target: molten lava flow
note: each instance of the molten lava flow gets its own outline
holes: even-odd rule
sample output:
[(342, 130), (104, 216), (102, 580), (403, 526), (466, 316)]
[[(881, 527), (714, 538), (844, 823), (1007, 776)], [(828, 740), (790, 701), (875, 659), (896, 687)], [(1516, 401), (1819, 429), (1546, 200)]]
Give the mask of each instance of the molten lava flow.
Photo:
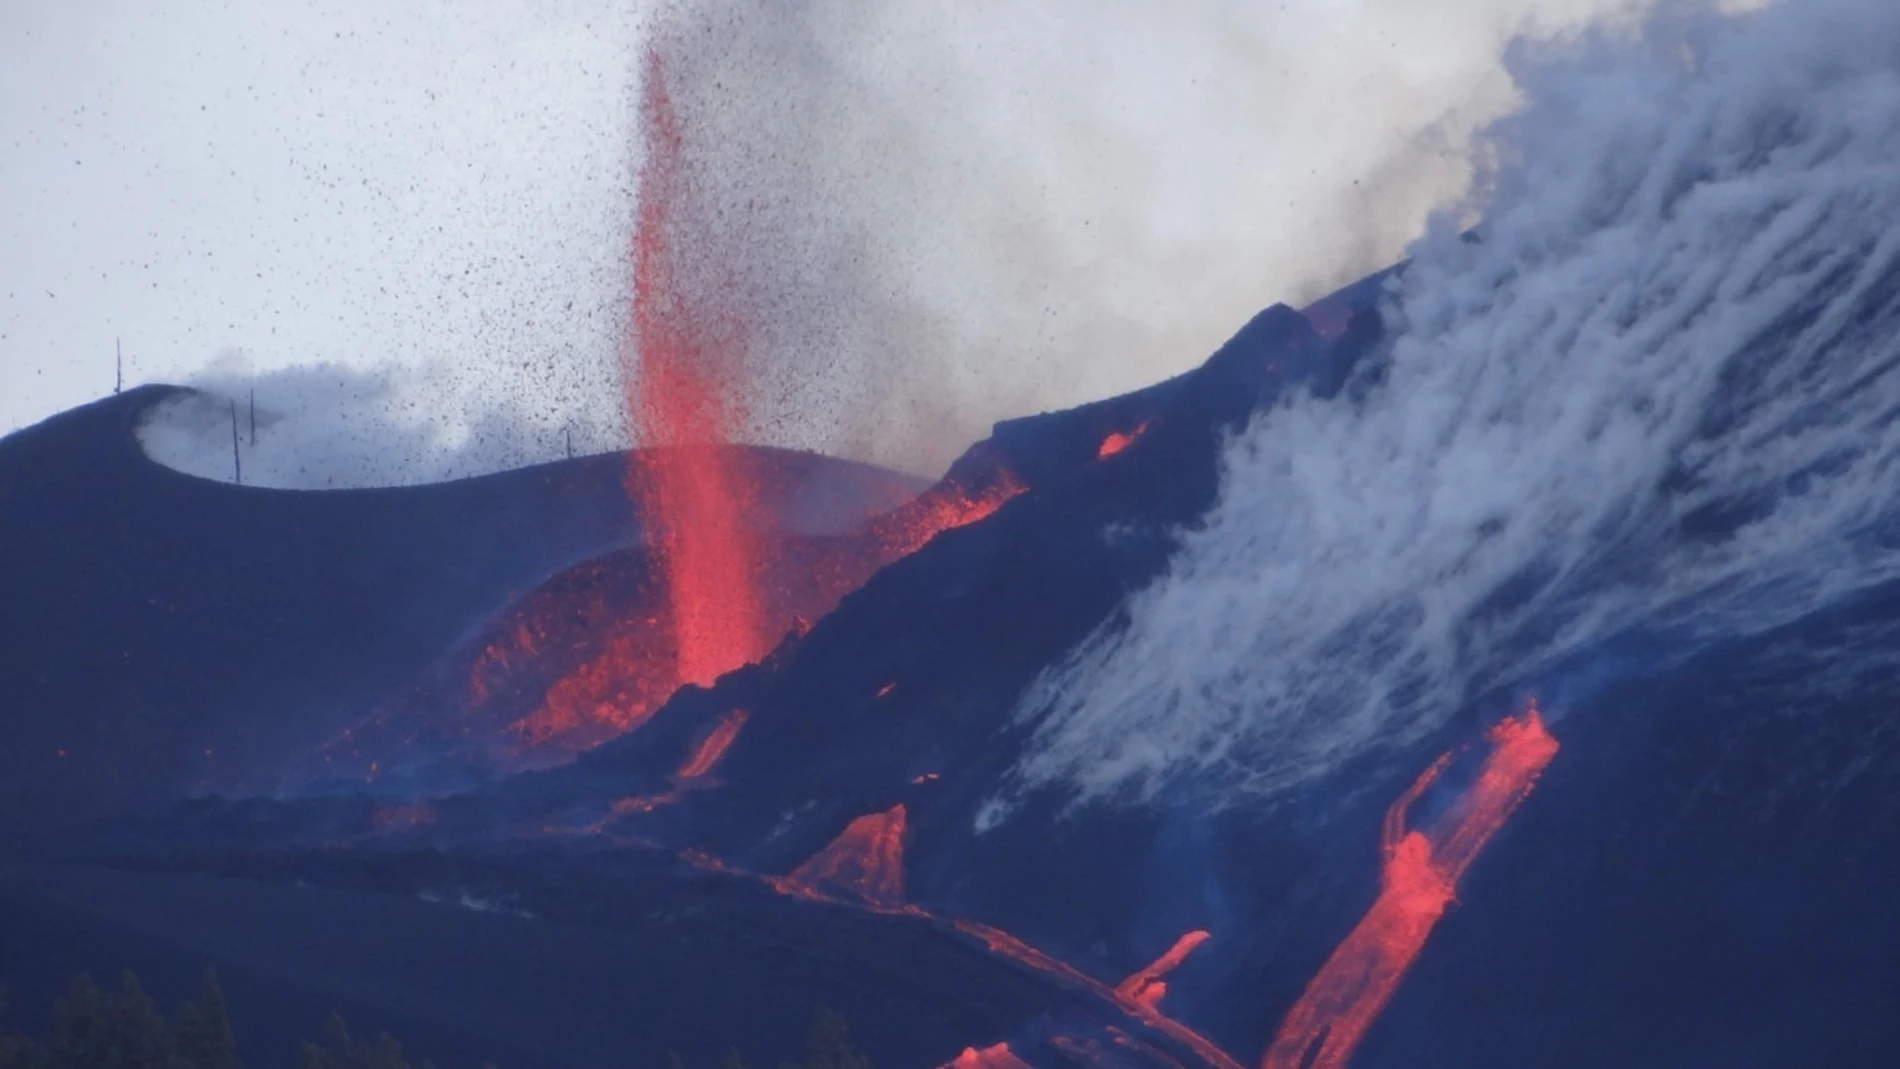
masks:
[(725, 446), (743, 417), (735, 377), (741, 362), (739, 329), (700, 292), (706, 280), (688, 277), (680, 228), (690, 192), (683, 157), (682, 127), (671, 103), (665, 66), (656, 47), (648, 46), (641, 113), (644, 141), (634, 258), (634, 327), (638, 342), (638, 366), (624, 366), (630, 416), (641, 429), (646, 448), (633, 453), (627, 480), (668, 592), (677, 640), (677, 680), (701, 685), (764, 654), (767, 646), (756, 567), (760, 553), (753, 531), (758, 487)]
[(639, 727), (651, 716), (677, 686), (669, 666), (657, 663), (664, 650), (655, 646), (647, 632), (631, 628), (610, 635), (599, 653), (559, 678), (549, 689), (538, 706), (508, 727), (530, 749), (561, 742), (576, 750)]
[(1027, 1063), (1015, 1055), (1007, 1043), (999, 1043), (981, 1050), (968, 1046), (955, 1058), (945, 1065), (942, 1069), (1030, 1069)]
[[(946, 923), (921, 908), (903, 903), (902, 842), (906, 825), (906, 808), (901, 804), (888, 811), (856, 818), (830, 845), (786, 876), (766, 876), (766, 883), (783, 893), (819, 901), (838, 901), (832, 891), (847, 891), (876, 912), (913, 916), (938, 924)], [(1153, 1004), (1110, 987), (1004, 931), (971, 919), (950, 919), (949, 926), (981, 942), (991, 952), (1096, 995), (1190, 1049), (1214, 1069), (1240, 1069), (1239, 1063), (1202, 1035), (1162, 1014)], [(1165, 956), (1143, 973), (1165, 973), (1208, 937), (1203, 933), (1189, 933)], [(727, 871), (715, 859), (687, 854), (687, 859), (695, 864)]]
[(1194, 951), (1212, 937), (1206, 930), (1194, 930), (1182, 935), (1163, 956), (1147, 967), (1131, 975), (1115, 988), (1117, 993), (1152, 1010), (1157, 1010), (1168, 989), (1163, 979), (1176, 968)]
[(876, 696), (879, 700), (888, 696), (896, 689), (896, 682), (892, 682), (884, 685), (877, 691)]
[(831, 844), (786, 876), (769, 878), (775, 888), (783, 892), (821, 900), (831, 898), (831, 892), (848, 892), (872, 907), (897, 910), (902, 904), (904, 883), (902, 849), (907, 817), (905, 806), (900, 804), (887, 811), (855, 818)]
[(1125, 1012), (1164, 1033), (1193, 1051), (1207, 1063), (1220, 1069), (1241, 1069), (1235, 1060), (1205, 1037), (1163, 1014), (1154, 1007), (1128, 997), (1010, 934), (976, 921), (958, 918), (952, 922), (955, 928), (981, 941), (992, 952), (1090, 991), (1120, 1006)]
[(688, 780), (700, 778), (710, 771), (722, 758), (747, 720), (748, 713), (744, 710), (733, 710), (725, 716), (701, 742), (675, 774), (681, 779)]
[(1148, 429), (1145, 420), (1129, 432), (1112, 432), (1104, 438), (1098, 449), (1097, 455), (1098, 459), (1104, 459), (1120, 453), (1140, 437)]
[(920, 548), (941, 532), (973, 524), (988, 517), (1027, 488), (1009, 470), (998, 468), (987, 487), (973, 489), (952, 481), (940, 483), (909, 504), (888, 514), (873, 524), (873, 536), (883, 552), (878, 566), (908, 555)]
[(1262, 1069), (1343, 1069), (1360, 1039), (1386, 1004), (1454, 896), (1456, 884), (1486, 843), (1524, 799), (1559, 748), (1532, 703), (1523, 715), (1502, 721), (1487, 736), (1492, 747), (1466, 797), (1429, 831), (1405, 830), (1406, 811), (1440, 776), (1451, 756), (1440, 757), (1388, 810), (1382, 834), (1384, 868), (1381, 893), (1367, 914), (1333, 953), (1287, 1016), (1262, 1062)]

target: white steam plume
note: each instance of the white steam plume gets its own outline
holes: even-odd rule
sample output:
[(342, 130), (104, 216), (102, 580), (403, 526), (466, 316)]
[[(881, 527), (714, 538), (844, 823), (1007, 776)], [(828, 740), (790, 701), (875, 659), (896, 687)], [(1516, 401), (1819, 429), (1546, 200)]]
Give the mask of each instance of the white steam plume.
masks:
[(137, 431), (145, 454), (165, 466), (202, 478), (233, 480), (233, 417), (244, 484), (281, 489), (310, 490), (426, 484), (515, 468), (565, 454), (586, 455), (622, 448), (625, 427), (620, 419), (588, 422), (592, 408), (527, 403), (535, 394), (528, 389), (510, 406), (485, 393), (489, 381), (475, 383), (439, 367), (433, 372), (400, 364), (365, 370), (338, 364), (320, 364), (259, 371), (247, 355), (233, 350), (192, 380), (195, 391), (160, 402), (147, 412)]
[(1354, 758), (1417, 739), (1486, 687), (1525, 685), (1564, 658), (1631, 627), (1669, 633), (1690, 650), (1702, 639), (1770, 628), (1900, 572), (1900, 93), (1900, 6), (1885, 0), (1792, 0), (1749, 15), (1681, 14), (1649, 24), (1641, 44), (1605, 38), (1526, 52), (1517, 68), (1526, 106), (1484, 134), (1483, 244), (1458, 241), (1450, 220), (1421, 242), (1387, 309), (1395, 337), (1385, 378), (1357, 400), (1297, 399), (1261, 415), (1228, 451), (1222, 498), (1158, 582), (1135, 598), (1127, 624), (1100, 632), (1026, 696), (1022, 714), (1040, 720), (1036, 745), (1019, 770), (1027, 784), (1065, 783), (1085, 797), (1143, 795), (1190, 776), (1229, 799), (1278, 795)]
[[(112, 339), (124, 337), (131, 381), (182, 381), (224, 349), (244, 349), (260, 371), (339, 363), (390, 383), (381, 418), (314, 411), (303, 449), (321, 449), (324, 426), (392, 427), (388, 449), (360, 464), (368, 439), (306, 464), (371, 480), (413, 481), (411, 413), (428, 412), (438, 441), (461, 441), (492, 419), (516, 419), (539, 460), (558, 455), (563, 425), (616, 426), (615, 348), (625, 336), (635, 85), (643, 32), (657, 23), (702, 29), (678, 58), (705, 187), (706, 243), (727, 274), (765, 383), (753, 436), (933, 472), (995, 419), (1142, 385), (1200, 361), (1229, 328), (1274, 299), (1297, 300), (1387, 261), (1414, 235), (1428, 207), (1463, 188), (1467, 132), (1510, 104), (1499, 52), (1515, 32), (1556, 33), (1600, 17), (1626, 18), (1647, 0), (1298, 0), (1294, 2), (1099, 0), (684, 0), (656, 13), (582, 0), (434, 0), (409, 6), (359, 0), (240, 6), (170, 0), (97, 19), (84, 4), (22, 0), (0, 10), (0, 239), (0, 429), (98, 394), (112, 381)], [(285, 435), (302, 410), (277, 399)]]
[(683, 118), (698, 283), (745, 325), (762, 396), (752, 405), (758, 437), (934, 471), (996, 419), (1124, 392), (1200, 362), (1234, 326), (1271, 301), (1308, 298), (1390, 262), (1418, 232), (1429, 209), (1465, 188), (1469, 133), (1510, 106), (1510, 84), (1499, 57), (1515, 34), (1552, 35), (1604, 17), (1630, 26), (1643, 0), (1377, 0), (1365, 3), (1103, 0), (886, 0), (873, 6), (844, 0), (695, 0), (673, 6), (658, 24), (675, 104)]

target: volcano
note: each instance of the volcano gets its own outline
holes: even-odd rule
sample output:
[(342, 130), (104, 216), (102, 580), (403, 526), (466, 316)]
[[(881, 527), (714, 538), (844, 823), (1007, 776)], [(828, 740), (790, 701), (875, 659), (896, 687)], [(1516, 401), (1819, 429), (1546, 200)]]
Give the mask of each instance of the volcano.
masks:
[(878, 1067), (1329, 1069), (1416, 1066), (1900, 1065), (1900, 658), (1900, 147), (1893, 5), (1782, 5), (1632, 57), (1592, 40), (1495, 137), (1482, 225), (1437, 224), (1404, 262), (1306, 307), (1268, 306), (1196, 368), (1132, 393), (998, 423), (932, 483), (826, 457), (741, 445), (744, 337), (686, 276), (693, 244), (651, 238), (695, 210), (665, 89), (646, 88), (650, 198), (636, 240), (641, 356), (626, 385), (657, 439), (635, 450), (430, 487), (292, 495), (192, 479), (146, 461), (132, 431), (163, 389), (101, 401), (0, 441), (0, 622), (0, 981), (35, 1002), (72, 970), (134, 965), (168, 999), (206, 964), (226, 975), (251, 1064), (268, 1064), (335, 1007), (449, 1061), (572, 1067), (793, 1057), (816, 1010), (838, 1011)]
[[(334, 576), (334, 545), (289, 572), (305, 517), (373, 508), (381, 525), (534, 515), (537, 539), (509, 539), (507, 563), (444, 561), (441, 586), (412, 596), (433, 637), (348, 674), (359, 692), (355, 759), (390, 771), (294, 781), (287, 771), (333, 740), (337, 719), (303, 725), (276, 750), (251, 743), (245, 775), (307, 785), (270, 799), (204, 792), (180, 777), (136, 779), (145, 796), (198, 794), (174, 807), (49, 834), (63, 819), (19, 810), (5, 888), (6, 981), (25, 992), (103, 956), (175, 978), (208, 961), (255, 982), (255, 1014), (285, 1034), (333, 1002), (452, 1055), (496, 1050), (541, 1065), (601, 1065), (616, 1050), (790, 1052), (814, 1005), (844, 1009), (879, 1063), (1279, 1065), (1333, 1029), (1319, 1064), (1400, 1065), (1423, 1044), (1459, 1063), (1555, 1064), (1565, 1058), (1663, 1066), (1709, 1051), (1869, 1065), (1900, 1051), (1880, 1009), (1899, 982), (1891, 898), (1900, 870), (1872, 833), (1900, 799), (1892, 760), (1828, 742), (1887, 722), (1893, 679), (1879, 672), (1834, 679), (1833, 654), (1900, 610), (1891, 590), (1568, 697), (1544, 712), (1555, 746), (1512, 764), (1519, 698), (1491, 693), (1390, 757), (1355, 763), (1271, 807), (1207, 807), (1192, 783), (1141, 806), (1071, 802), (1013, 778), (1034, 731), (1014, 711), (1036, 678), (1168, 568), (1175, 535), (1214, 503), (1228, 438), (1294, 393), (1345, 398), (1379, 358), (1385, 333), (1374, 284), (1341, 294), (1353, 306), (1339, 328), (1285, 306), (1264, 311), (1199, 369), (1139, 393), (1003, 424), (915, 500), (785, 536), (814, 559), (881, 562), (893, 538), (905, 549), (822, 608), (758, 662), (662, 697), (636, 725), (608, 725), (545, 759), (510, 765), (500, 741), (576, 666), (614, 647), (598, 625), (642, 603), (641, 554), (612, 544), (625, 512), (574, 487), (618, 487), (618, 457), (417, 490), (285, 495), (176, 478), (125, 453), (138, 396), (80, 411), (4, 443), (13, 487), (101, 516), (168, 494), (210, 505), (161, 507), (113, 541), (54, 547), (13, 529), (42, 574), (114, 557), (117, 583), (64, 580), (101, 620), (130, 620), (181, 544), (253, 515), (228, 545), (270, 545), (255, 576)], [(95, 688), (158, 686), (14, 646), (9, 661), (16, 734), (58, 724), (43, 695), (84, 694), (134, 738), (179, 740), (183, 727)], [(267, 664), (333, 670), (360, 647), (297, 628), (251, 634)], [(187, 679), (220, 662), (224, 632), (197, 625), (130, 651)], [(894, 476), (771, 453), (813, 479), (859, 479), (858, 499), (887, 505)], [(193, 723), (189, 746), (236, 747), (246, 731), (236, 715)], [(1396, 958), (1345, 978), (1358, 946), (1390, 946)], [(187, 581), (230, 600), (245, 584), (208, 578), (203, 565)], [(562, 964), (530, 991), (518, 982), (528, 959)], [(976, 518), (929, 532), (916, 517), (968, 509)], [(472, 964), (436, 997), (442, 954)], [(44, 791), (67, 757), (10, 783)], [(336, 933), (313, 958), (297, 926)], [(56, 457), (66, 478), (24, 480)]]

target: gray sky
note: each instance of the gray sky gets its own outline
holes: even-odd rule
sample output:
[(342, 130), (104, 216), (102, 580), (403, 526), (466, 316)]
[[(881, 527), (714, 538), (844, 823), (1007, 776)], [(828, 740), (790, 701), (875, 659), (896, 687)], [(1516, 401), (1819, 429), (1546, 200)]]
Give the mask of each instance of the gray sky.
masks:
[[(769, 167), (735, 147), (751, 188), (797, 187), (812, 198), (802, 224), (876, 268), (850, 280), (782, 286), (828, 326), (762, 329), (775, 397), (755, 436), (931, 470), (997, 419), (1131, 388), (1190, 366), (1263, 304), (1306, 297), (1395, 257), (1431, 207), (1462, 190), (1468, 133), (1512, 100), (1499, 55), (1515, 32), (1560, 30), (1602, 13), (1627, 14), (1640, 0), (1188, 0), (1167, 4), (1130, 0), (807, 0), (798, 19), (803, 50), (784, 49), (751, 0), (702, 0), (732, 18), (734, 118), (770, 113), (778, 100), (827, 101)], [(218, 384), (326, 364), (376, 375), (375, 419), (428, 426), (449, 447), (497, 420), (526, 428), (488, 466), (554, 454), (563, 428), (578, 427), (584, 448), (622, 440), (611, 366), (623, 332), (633, 139), (630, 105), (644, 13), (636, 5), (557, 0), (13, 0), (0, 6), (0, 432), (111, 391), (114, 338), (123, 338), (129, 382), (178, 381), (212, 370)], [(870, 419), (805, 418), (828, 404), (886, 414)], [(916, 332), (897, 357), (885, 330), (895, 321)], [(294, 415), (297, 397), (262, 398)]]

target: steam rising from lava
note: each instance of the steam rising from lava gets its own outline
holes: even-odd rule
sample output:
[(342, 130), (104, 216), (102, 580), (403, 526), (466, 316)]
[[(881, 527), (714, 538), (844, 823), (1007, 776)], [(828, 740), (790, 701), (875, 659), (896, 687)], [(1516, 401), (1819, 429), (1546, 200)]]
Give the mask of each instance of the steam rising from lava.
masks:
[(1276, 796), (1363, 754), (1405, 747), (1490, 688), (1565, 685), (1568, 668), (1614, 635), (1649, 635), (1642, 648), (1690, 653), (1709, 641), (1773, 626), (1900, 575), (1900, 421), (1900, 68), (1900, 8), (1883, 0), (1800, 0), (1729, 19), (1707, 14), (1651, 23), (1641, 44), (1605, 36), (1523, 57), (1517, 71), (1526, 106), (1485, 133), (1482, 242), (1461, 241), (1449, 217), (1423, 242), (1385, 309), (1392, 337), (1379, 379), (1330, 401), (1298, 396), (1259, 417), (1228, 451), (1222, 498), (1157, 582), (1134, 599), (1126, 620), (1095, 635), (1027, 694), (1021, 711), (1040, 725), (1035, 749), (1019, 769), (1028, 784), (1063, 783), (1088, 796), (1151, 792), (1191, 775), (1214, 791)]

